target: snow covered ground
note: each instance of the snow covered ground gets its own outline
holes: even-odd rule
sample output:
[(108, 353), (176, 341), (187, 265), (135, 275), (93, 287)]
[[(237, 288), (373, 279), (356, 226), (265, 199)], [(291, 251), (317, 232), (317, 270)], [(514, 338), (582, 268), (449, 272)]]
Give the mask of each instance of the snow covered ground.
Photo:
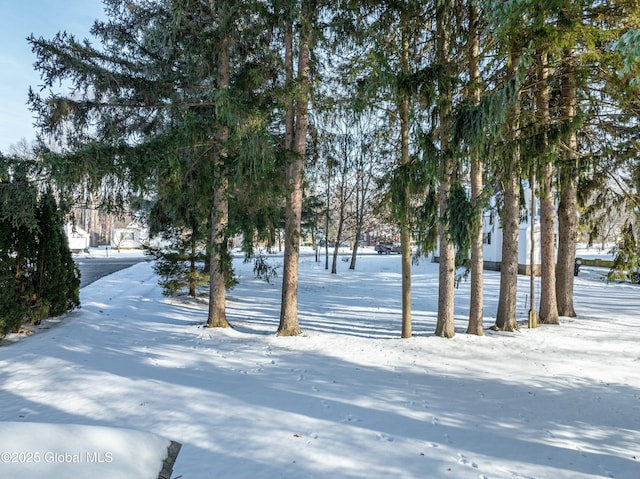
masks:
[[(128, 428), (174, 440), (184, 444), (174, 468), (173, 479), (308, 478), (354, 479), (361, 478), (619, 478), (640, 478), (640, 285), (602, 282), (600, 270), (583, 267), (576, 281), (576, 319), (563, 318), (561, 325), (526, 329), (529, 277), (521, 277), (518, 303), (523, 326), (519, 333), (486, 332), (483, 338), (465, 335), (469, 287), (464, 281), (456, 292), (456, 337), (448, 340), (434, 337), (437, 299), (437, 265), (423, 259), (413, 270), (413, 339), (400, 339), (400, 256), (360, 255), (356, 271), (348, 271), (348, 262), (338, 261), (339, 274), (331, 275), (311, 256), (302, 256), (299, 307), (303, 337), (277, 338), (280, 292), (279, 279), (267, 283), (254, 279), (251, 264), (235, 263), (241, 283), (229, 293), (228, 317), (234, 329), (205, 330), (206, 306), (203, 301), (163, 299), (150, 263), (141, 263), (95, 282), (81, 291), (82, 309), (48, 324), (48, 329), (0, 348), (0, 421), (61, 424), (57, 444), (73, 446), (73, 424)], [(486, 272), (485, 327), (493, 325), (497, 305), (499, 273)], [(113, 445), (113, 463), (128, 461)], [(6, 465), (0, 461), (0, 477), (6, 477)]]

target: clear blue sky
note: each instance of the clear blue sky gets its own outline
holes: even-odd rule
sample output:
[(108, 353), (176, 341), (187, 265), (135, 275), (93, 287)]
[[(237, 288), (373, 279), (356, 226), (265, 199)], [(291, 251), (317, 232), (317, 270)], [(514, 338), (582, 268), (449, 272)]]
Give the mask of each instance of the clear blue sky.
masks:
[(88, 38), (93, 21), (98, 17), (104, 18), (102, 0), (0, 0), (0, 67), (0, 152), (9, 153), (11, 145), (17, 144), (20, 140), (25, 139), (30, 142), (35, 139), (36, 133), (33, 127), (34, 117), (27, 104), (29, 85), (38, 90), (42, 82), (39, 73), (34, 71), (33, 66), (35, 58), (26, 39), (32, 32), (37, 37), (51, 38), (59, 31), (66, 31), (82, 38)]

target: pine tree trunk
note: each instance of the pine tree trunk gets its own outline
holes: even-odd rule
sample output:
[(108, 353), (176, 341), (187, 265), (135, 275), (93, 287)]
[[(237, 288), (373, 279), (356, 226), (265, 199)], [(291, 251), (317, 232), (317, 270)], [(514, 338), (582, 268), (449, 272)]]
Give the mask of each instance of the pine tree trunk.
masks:
[[(558, 208), (558, 260), (556, 272), (556, 292), (559, 316), (576, 317), (573, 298), (576, 246), (578, 227), (577, 204), (577, 188), (578, 184), (577, 175), (577, 136), (573, 129), (564, 143), (564, 158), (560, 165), (560, 200)], [(576, 115), (576, 98), (577, 92), (575, 66), (575, 52), (572, 48), (564, 52), (561, 94), (561, 112), (564, 123), (571, 123)]]
[[(293, 156), (286, 172), (286, 182), (287, 194), (286, 207), (284, 260), (280, 322), (277, 334), (281, 336), (292, 336), (301, 334), (298, 319), (298, 287), (299, 253), (301, 233), (301, 223), (303, 192), (303, 178), (306, 149), (306, 139), (308, 123), (308, 108), (307, 93), (297, 99), (292, 142)], [(303, 25), (300, 35), (300, 39), (298, 63), (298, 80), (302, 85), (307, 86), (309, 70), (309, 38), (310, 34), (309, 25)], [(307, 15), (306, 21), (311, 21), (308, 2), (303, 2), (303, 15)], [(285, 48), (289, 51), (284, 55), (292, 60), (291, 36)]]
[[(400, 223), (401, 261), (402, 303), (402, 321), (401, 338), (408, 338), (412, 337), (411, 274), (411, 235), (407, 209), (409, 205), (409, 188), (407, 184), (403, 192), (403, 206)], [(409, 163), (409, 92), (403, 91), (399, 107), (401, 142), (401, 152), (400, 163), (403, 165)], [(401, 19), (402, 52), (401, 65), (402, 73), (409, 72), (409, 53), (408, 28), (406, 14), (403, 10)]]
[[(215, 166), (214, 173), (217, 177), (213, 179), (214, 187), (214, 195), (211, 215), (210, 285), (210, 291), (207, 327), (229, 327), (226, 315), (226, 281), (222, 265), (223, 257), (224, 239), (229, 217), (227, 194), (228, 182), (225, 176), (226, 167), (225, 162), (226, 152), (224, 146), (230, 136), (228, 127), (218, 122), (217, 126), (218, 130), (216, 135), (217, 145), (213, 160)], [(221, 90), (229, 88), (230, 80), (230, 39), (227, 37), (222, 39), (218, 60), (218, 86)]]
[[(472, 204), (475, 209), (475, 221), (471, 226), (471, 265), (470, 304), (469, 321), (467, 329), (467, 334), (483, 335), (483, 270), (484, 266), (483, 247), (483, 211), (481, 197), (483, 186), (483, 164), (478, 150), (474, 148), (471, 152), (471, 163), (470, 176)], [(469, 80), (471, 87), (470, 95), (475, 106), (480, 102), (480, 89), (477, 83), (479, 79), (479, 47), (477, 7), (469, 1)]]
[[(449, 226), (446, 221), (439, 221), (439, 274), (438, 313), (435, 336), (450, 338), (455, 335), (454, 320), (455, 262), (455, 251), (449, 235)], [(451, 110), (452, 102), (450, 81), (446, 73), (441, 72), (438, 81), (439, 99), (440, 103), (439, 116), (440, 125), (439, 132), (441, 155), (439, 195), (439, 212), (440, 218), (448, 217), (450, 193), (454, 168), (454, 161), (450, 149)], [(446, 68), (449, 63), (449, 43), (448, 14), (449, 2), (441, 2), (436, 8), (437, 38), (437, 55), (439, 63)]]
[(503, 241), (501, 250), (500, 285), (499, 300), (496, 318), (496, 328), (503, 331), (513, 331), (519, 329), (516, 314), (516, 304), (518, 269), (519, 214), (520, 189), (519, 176), (512, 174), (503, 182), (504, 188), (503, 209), (501, 217)]
[(196, 251), (196, 242), (194, 238), (195, 234), (195, 230), (193, 228), (191, 232), (190, 247), (189, 269), (188, 282), (188, 295), (193, 298), (197, 297), (196, 296)]
[[(540, 169), (540, 198), (541, 218), (540, 222), (541, 248), (541, 284), (539, 317), (541, 323), (550, 324), (559, 324), (556, 296), (555, 273), (555, 214), (554, 193), (552, 188), (553, 172), (553, 163), (550, 155), (543, 154)], [(536, 110), (536, 120), (545, 131), (550, 125), (547, 51), (541, 51), (536, 54), (537, 63)], [(548, 148), (545, 132), (545, 153)]]
[(226, 180), (221, 180), (221, 185), (217, 187), (214, 193), (214, 200), (211, 215), (211, 222), (212, 226), (211, 241), (212, 246), (211, 250), (210, 283), (209, 314), (208, 316), (207, 327), (230, 327), (226, 317), (226, 283), (222, 265), (222, 251), (227, 245), (223, 244), (225, 236), (224, 232), (227, 227), (228, 221), (228, 203), (226, 199)]
[[(503, 208), (501, 216), (501, 220), (503, 239), (501, 254), (500, 283), (499, 301), (496, 317), (496, 328), (503, 331), (514, 331), (519, 329), (517, 321), (516, 310), (518, 267), (518, 248), (520, 216), (519, 212), (520, 192), (520, 154), (517, 142), (520, 110), (519, 95), (508, 108), (505, 138), (507, 145), (510, 149), (504, 157), (501, 181), (503, 192)], [(509, 70), (510, 76), (515, 74), (521, 57), (512, 54)]]

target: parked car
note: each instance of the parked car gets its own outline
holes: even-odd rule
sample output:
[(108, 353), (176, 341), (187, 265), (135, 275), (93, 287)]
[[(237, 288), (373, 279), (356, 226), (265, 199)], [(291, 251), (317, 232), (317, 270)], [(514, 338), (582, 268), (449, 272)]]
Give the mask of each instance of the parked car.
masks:
[(391, 245), (388, 245), (383, 242), (381, 242), (375, 245), (375, 251), (379, 254), (390, 254), (391, 252)]
[(379, 254), (387, 254), (396, 253), (401, 254), (401, 248), (399, 243), (389, 243), (379, 242), (375, 247), (375, 251)]

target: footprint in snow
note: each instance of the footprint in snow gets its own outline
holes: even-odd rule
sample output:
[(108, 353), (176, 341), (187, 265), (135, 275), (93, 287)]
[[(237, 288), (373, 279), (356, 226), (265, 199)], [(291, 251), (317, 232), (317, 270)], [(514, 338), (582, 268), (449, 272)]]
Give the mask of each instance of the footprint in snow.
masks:
[(350, 414), (349, 414), (341, 421), (344, 422), (361, 422), (361, 419)]
[(393, 442), (394, 440), (394, 438), (389, 436), (382, 433), (376, 433), (377, 439), (383, 441), (389, 442)]
[(460, 453), (458, 453), (458, 462), (459, 464), (468, 466), (476, 469), (478, 468), (478, 464), (474, 462), (469, 460), (466, 456)]
[(604, 466), (600, 464), (599, 468), (605, 476), (606, 477), (611, 478), (615, 478), (615, 475)]

